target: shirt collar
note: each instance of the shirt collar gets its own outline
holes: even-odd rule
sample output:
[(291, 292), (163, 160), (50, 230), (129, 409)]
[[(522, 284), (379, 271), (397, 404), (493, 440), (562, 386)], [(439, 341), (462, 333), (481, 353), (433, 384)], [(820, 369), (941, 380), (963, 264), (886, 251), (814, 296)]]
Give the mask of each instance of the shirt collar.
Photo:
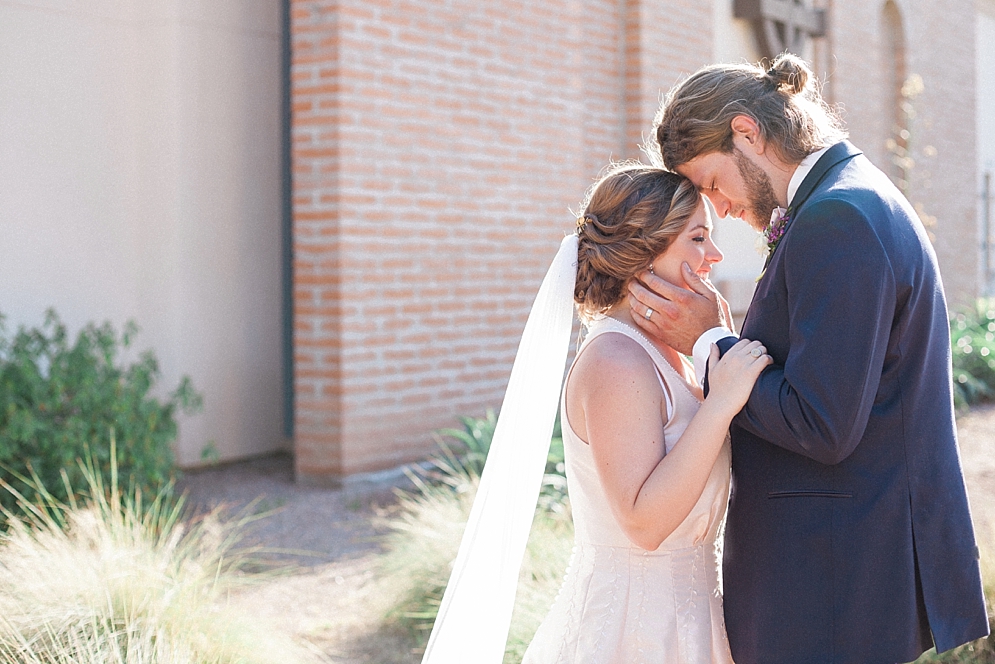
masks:
[(789, 182), (787, 193), (788, 206), (790, 207), (795, 194), (808, 174), (824, 153), (828, 151), (832, 146), (828, 146), (806, 156), (797, 167)]

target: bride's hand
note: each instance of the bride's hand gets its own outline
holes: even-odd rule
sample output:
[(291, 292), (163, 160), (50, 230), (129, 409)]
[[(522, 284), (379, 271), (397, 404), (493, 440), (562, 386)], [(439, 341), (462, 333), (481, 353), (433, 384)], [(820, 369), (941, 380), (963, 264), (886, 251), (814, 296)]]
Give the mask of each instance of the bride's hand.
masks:
[(708, 400), (714, 400), (731, 411), (730, 417), (741, 410), (748, 400), (753, 387), (762, 370), (773, 362), (761, 342), (741, 339), (719, 359), (719, 352), (717, 347), (713, 345), (710, 352), (708, 376), (709, 391)]

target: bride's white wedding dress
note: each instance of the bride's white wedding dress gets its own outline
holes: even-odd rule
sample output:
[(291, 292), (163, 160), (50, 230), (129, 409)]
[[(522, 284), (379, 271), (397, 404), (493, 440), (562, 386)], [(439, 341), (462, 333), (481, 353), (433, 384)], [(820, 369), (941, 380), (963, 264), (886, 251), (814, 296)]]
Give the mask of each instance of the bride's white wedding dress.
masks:
[[(730, 454), (728, 440), (722, 449), (701, 496), (689, 515), (656, 551), (646, 551), (631, 543), (613, 517), (588, 445), (572, 431), (561, 399), (561, 417), (567, 478), (575, 528), (575, 548), (560, 593), (529, 647), (522, 664), (680, 664), (733, 663), (725, 631), (719, 581), (719, 556), (716, 546), (726, 510), (730, 483)], [(667, 452), (673, 448), (700, 405), (699, 399), (660, 354), (638, 331), (610, 317), (593, 322), (577, 357), (599, 334), (621, 333), (637, 341), (652, 358), (668, 398), (669, 418), (664, 430)]]

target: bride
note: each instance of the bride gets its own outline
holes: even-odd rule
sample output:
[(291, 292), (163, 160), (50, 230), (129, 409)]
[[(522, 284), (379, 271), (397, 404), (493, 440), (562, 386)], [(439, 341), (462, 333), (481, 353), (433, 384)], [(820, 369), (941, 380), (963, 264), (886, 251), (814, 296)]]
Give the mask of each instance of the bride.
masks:
[[(540, 455), (524, 446), (521, 435), (502, 436), (502, 422), (537, 421), (551, 391), (522, 376), (562, 340), (563, 315), (556, 313), (568, 282), (587, 334), (568, 373), (560, 404), (567, 478), (575, 527), (574, 553), (560, 593), (526, 653), (523, 664), (732, 663), (723, 622), (716, 545), (728, 501), (730, 457), (726, 436), (732, 417), (743, 407), (759, 374), (771, 361), (758, 341), (741, 340), (720, 359), (713, 348), (707, 399), (703, 396), (689, 362), (675, 350), (646, 339), (634, 326), (626, 301), (627, 283), (646, 268), (674, 284), (685, 283), (680, 273), (683, 262), (704, 279), (722, 256), (712, 240), (709, 213), (693, 184), (676, 174), (637, 163), (615, 164), (589, 191), (575, 236), (565, 239), (530, 315), (473, 510), (423, 662), (501, 662), (522, 550), (522, 521), (526, 538), (538, 487), (521, 485)], [(536, 331), (559, 326), (560, 340), (536, 342)], [(563, 365), (564, 348), (544, 373)]]

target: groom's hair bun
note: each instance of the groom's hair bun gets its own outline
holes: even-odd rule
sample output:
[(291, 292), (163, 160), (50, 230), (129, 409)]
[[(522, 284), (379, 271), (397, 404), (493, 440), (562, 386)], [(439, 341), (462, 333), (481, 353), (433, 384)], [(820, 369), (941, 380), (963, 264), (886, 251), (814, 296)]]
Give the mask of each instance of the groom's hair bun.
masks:
[(622, 301), (626, 293), (626, 285), (636, 274), (648, 268), (656, 257), (665, 251), (686, 226), (689, 219), (701, 202), (701, 197), (691, 182), (673, 172), (635, 162), (622, 162), (610, 165), (605, 173), (588, 192), (582, 207), (577, 233), (579, 237), (577, 278), (574, 296), (581, 316), (587, 318), (604, 313)]
[(731, 124), (734, 117), (744, 115), (755, 120), (766, 143), (784, 162), (796, 164), (809, 154), (846, 138), (847, 134), (837, 111), (823, 100), (818, 83), (808, 65), (800, 57), (785, 53), (776, 57), (769, 66), (745, 63), (712, 65), (699, 70), (672, 88), (661, 105), (655, 120), (655, 131), (643, 150), (667, 169), (674, 170), (699, 156), (716, 152), (731, 154), (734, 148)]
[(788, 53), (783, 53), (774, 60), (766, 75), (777, 90), (789, 94), (799, 94), (803, 92), (811, 79), (811, 72), (804, 62), (796, 56)]

